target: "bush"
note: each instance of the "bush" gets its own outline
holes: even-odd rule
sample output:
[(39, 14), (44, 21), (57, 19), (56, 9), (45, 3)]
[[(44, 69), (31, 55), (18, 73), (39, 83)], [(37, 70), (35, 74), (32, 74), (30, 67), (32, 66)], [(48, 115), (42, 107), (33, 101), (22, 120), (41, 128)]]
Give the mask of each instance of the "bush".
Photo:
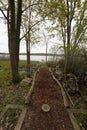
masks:
[[(69, 59), (68, 57), (68, 62), (66, 68), (66, 73), (72, 73), (76, 75), (78, 78), (79, 76), (79, 81), (80, 83), (84, 83), (85, 81), (84, 80), (86, 75), (87, 77), (87, 53), (86, 49), (85, 52), (83, 48), (82, 48), (78, 51), (79, 50), (74, 50), (74, 53), (70, 55)], [(60, 64), (63, 68), (64, 70), (65, 64), (65, 59), (63, 59), (59, 61)]]

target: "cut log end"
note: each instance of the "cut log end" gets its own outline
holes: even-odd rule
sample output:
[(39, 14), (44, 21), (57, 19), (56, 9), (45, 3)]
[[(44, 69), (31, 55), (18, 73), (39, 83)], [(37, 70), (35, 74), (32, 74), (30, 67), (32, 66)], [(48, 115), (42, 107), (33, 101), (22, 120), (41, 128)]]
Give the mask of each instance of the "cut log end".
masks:
[(41, 108), (43, 110), (41, 111), (48, 112), (50, 111), (50, 106), (47, 104), (43, 104)]

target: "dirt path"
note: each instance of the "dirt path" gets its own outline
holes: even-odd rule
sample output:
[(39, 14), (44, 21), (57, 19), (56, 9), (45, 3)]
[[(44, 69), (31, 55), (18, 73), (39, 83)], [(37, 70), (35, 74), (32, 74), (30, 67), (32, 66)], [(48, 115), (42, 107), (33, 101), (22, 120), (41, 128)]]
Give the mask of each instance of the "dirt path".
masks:
[[(56, 86), (56, 84), (47, 68), (41, 68), (37, 75), (35, 83), (35, 85), (31, 101), (26, 117), (21, 130), (73, 130), (68, 114), (65, 107), (64, 106), (60, 88), (57, 91)], [(42, 104), (43, 104), (45, 103), (49, 104), (51, 108), (49, 112), (47, 113), (43, 112), (41, 108)]]

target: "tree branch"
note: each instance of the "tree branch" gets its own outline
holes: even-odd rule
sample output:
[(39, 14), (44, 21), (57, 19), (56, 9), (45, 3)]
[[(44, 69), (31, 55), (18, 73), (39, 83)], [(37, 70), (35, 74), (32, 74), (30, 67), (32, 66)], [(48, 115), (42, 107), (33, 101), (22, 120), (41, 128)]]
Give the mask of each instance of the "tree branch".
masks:
[(20, 41), (28, 34), (33, 27), (43, 21), (43, 19), (39, 21), (38, 21), (30, 27), (28, 31), (27, 30), (26, 34), (23, 35), (20, 39)]
[(0, 10), (7, 21), (8, 21), (8, 19), (3, 10), (0, 8)]
[(76, 44), (80, 44), (79, 43), (81, 39), (81, 38), (86, 31), (87, 29), (87, 25), (84, 30), (79, 36), (78, 40), (77, 40)]
[(41, 3), (37, 2), (39, 3), (34, 3), (30, 5), (23, 10), (22, 9), (22, 13), (28, 9), (29, 8), (35, 5), (41, 4), (43, 3)]
[(38, 21), (34, 24), (31, 26), (31, 29), (36, 25), (43, 21), (43, 19), (39, 21)]

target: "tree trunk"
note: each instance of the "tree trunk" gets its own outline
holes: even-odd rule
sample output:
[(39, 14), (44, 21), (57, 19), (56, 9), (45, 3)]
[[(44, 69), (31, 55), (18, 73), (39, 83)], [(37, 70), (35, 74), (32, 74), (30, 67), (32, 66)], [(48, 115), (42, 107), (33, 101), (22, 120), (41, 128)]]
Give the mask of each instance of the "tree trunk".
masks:
[(46, 65), (47, 63), (47, 55), (48, 51), (47, 53), (48, 49), (48, 43), (46, 41)]
[(30, 44), (28, 40), (26, 40), (26, 44), (27, 54), (27, 77), (30, 77)]
[(70, 16), (69, 12), (70, 14), (69, 7), (69, 1), (67, 0), (67, 18), (66, 16), (67, 20), (67, 50), (66, 54), (65, 61), (64, 73), (66, 73), (68, 66), (69, 68), (70, 60), (70, 43), (71, 29), (71, 23)]
[(12, 81), (13, 83), (17, 83), (19, 81), (18, 68), (18, 61), (19, 63), (18, 59), (18, 55), (16, 54), (18, 54), (18, 50), (16, 50), (17, 46), (17, 44), (15, 44), (16, 42), (14, 35), (12, 39), (12, 35), (10, 40), (9, 38), (9, 47), (10, 59), (11, 67), (12, 77)]
[[(32, 76), (30, 74), (30, 51), (31, 37), (31, 28), (30, 30), (31, 26), (31, 6), (29, 9), (29, 13), (28, 11), (29, 15), (28, 26), (29, 33), (28, 34), (28, 41), (26, 38), (27, 42), (27, 77), (28, 77)], [(31, 0), (29, 1), (29, 5), (31, 5)]]
[(20, 29), (21, 23), (22, 7), (22, 0), (18, 0), (17, 3), (17, 14), (16, 16), (15, 7), (15, 2), (14, 0), (12, 1), (13, 0), (8, 0), (9, 9), (8, 10), (8, 16), (7, 14), (8, 18), (8, 43), (10, 58), (11, 67), (12, 77), (12, 81), (13, 83), (17, 83), (19, 80), (18, 68), (19, 58), (19, 51), (20, 35)]

